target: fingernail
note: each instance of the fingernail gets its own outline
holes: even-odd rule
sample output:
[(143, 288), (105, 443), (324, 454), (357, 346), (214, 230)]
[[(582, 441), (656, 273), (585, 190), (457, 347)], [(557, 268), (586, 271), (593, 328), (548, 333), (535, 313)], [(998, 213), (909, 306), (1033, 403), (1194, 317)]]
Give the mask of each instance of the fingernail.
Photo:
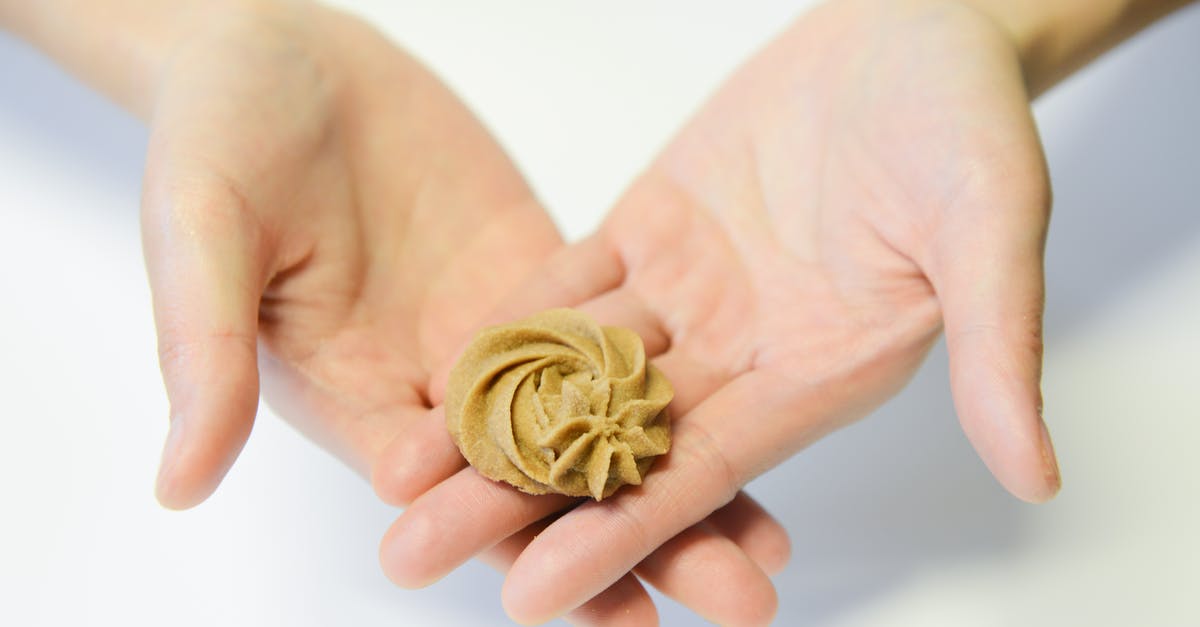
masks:
[(1061, 487), (1061, 477), (1052, 440), (1045, 421), (1041, 419), (1040, 424), (1042, 443), (1042, 452), (1043, 470), (1047, 485), (1051, 488), (1051, 495), (1056, 494)]
[(168, 502), (172, 485), (172, 472), (177, 461), (183, 440), (183, 421), (177, 416), (170, 418), (170, 425), (167, 437), (164, 444), (156, 486), (156, 495), (159, 501), (164, 503)]

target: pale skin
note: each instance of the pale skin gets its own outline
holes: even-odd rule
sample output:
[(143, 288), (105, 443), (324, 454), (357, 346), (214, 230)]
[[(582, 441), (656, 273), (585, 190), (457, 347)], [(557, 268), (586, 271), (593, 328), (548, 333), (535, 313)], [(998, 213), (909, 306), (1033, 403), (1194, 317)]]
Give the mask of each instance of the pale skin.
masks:
[[(366, 477), (383, 449), (401, 431), (429, 414), (430, 382), (497, 304), (563, 243), (557, 231), (510, 161), (465, 107), (422, 66), (357, 19), (311, 4), (273, 2), (177, 3), (131, 0), (124, 3), (0, 3), (0, 23), (30, 40), (148, 122), (151, 129), (144, 186), (143, 239), (159, 337), (160, 360), (171, 406), (171, 425), (157, 487), (158, 499), (169, 508), (190, 508), (211, 494), (240, 451), (251, 428), (260, 391), (281, 415)], [(703, 531), (654, 552), (663, 574), (649, 584), (680, 587), (679, 601), (695, 605), (703, 596), (698, 574), (678, 565), (704, 561), (733, 578), (728, 594), (773, 608), (775, 594), (766, 573), (783, 567), (788, 545), (782, 527), (745, 495), (708, 518)], [(655, 621), (655, 609), (640, 580), (629, 574), (571, 613), (572, 623), (643, 624)], [(532, 525), (489, 548), (482, 558), (505, 570), (540, 527)]]
[[(602, 502), (585, 502), (559, 517), (522, 552), (506, 578), (502, 599), (512, 618), (526, 624), (561, 615), (642, 562), (645, 555), (729, 501), (745, 483), (830, 431), (866, 414), (904, 385), (940, 333), (946, 333), (952, 391), (963, 430), (998, 481), (1019, 499), (1038, 503), (1054, 497), (1061, 480), (1040, 405), (1042, 257), (1050, 205), (1049, 179), (1029, 105), (1031, 97), (1133, 31), (1184, 3), (1016, 3), (842, 0), (812, 10), (735, 74), (619, 200), (598, 234), (554, 256), (551, 277), (519, 289), (506, 313), (519, 316), (524, 308), (570, 305), (639, 331), (676, 388), (673, 448), (640, 487), (626, 489)], [(442, 575), (491, 541), (558, 510), (560, 504), (494, 488), (460, 462), (436, 424), (416, 426), (396, 440), (375, 473), (378, 492), (411, 497), (428, 486), (383, 539), (384, 567), (400, 584), (424, 582)], [(412, 467), (411, 451), (439, 447), (447, 460), (442, 476)], [(457, 538), (468, 530), (480, 542), (448, 551), (430, 541), (430, 529)], [(732, 617), (698, 608), (708, 618), (723, 623)], [(494, 521), (491, 534), (477, 530), (479, 520)]]
[[(219, 8), (129, 1), (116, 12), (131, 36), (123, 71), (99, 64), (65, 17), (85, 12), (88, 2), (35, 11), (0, 0), (0, 19), (151, 123), (144, 209), (144, 236), (173, 423), (159, 484), (159, 498), (170, 507), (190, 507), (213, 491), (249, 433), (261, 371), (266, 399), (310, 436), (373, 479), (381, 498), (412, 505), (390, 530), (381, 551), (385, 571), (400, 585), (426, 585), (477, 553), (509, 572), (502, 598), (514, 619), (532, 623), (565, 614), (577, 622), (652, 622), (655, 610), (633, 573), (721, 625), (768, 622), (776, 600), (767, 576), (786, 562), (787, 540), (778, 524), (739, 490), (744, 483), (838, 426), (864, 415), (902, 386), (944, 327), (951, 356), (952, 390), (964, 429), (997, 479), (1020, 499), (1043, 502), (1059, 489), (1058, 471), (1039, 410), (1041, 257), (1049, 205), (1045, 166), (1027, 104), (1033, 94), (1182, 2), (961, 2), (841, 0), (806, 15), (736, 74), (625, 194), (596, 236), (566, 249), (517, 172), (468, 112), (418, 64), (357, 22), (323, 9), (231, 2)], [(644, 484), (538, 524), (573, 501), (525, 496), (464, 470), (436, 407), (452, 358), (477, 326), (557, 305), (577, 305), (606, 322), (634, 327), (677, 387), (675, 445)], [(172, 39), (164, 23), (187, 23), (189, 36)], [(545, 263), (552, 280), (527, 281)], [(465, 223), (480, 235), (460, 240)]]

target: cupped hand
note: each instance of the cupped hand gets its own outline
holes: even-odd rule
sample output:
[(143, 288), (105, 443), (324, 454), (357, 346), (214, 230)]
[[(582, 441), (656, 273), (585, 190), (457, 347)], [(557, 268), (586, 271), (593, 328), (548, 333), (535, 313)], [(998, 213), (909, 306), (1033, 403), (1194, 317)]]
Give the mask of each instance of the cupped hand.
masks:
[(556, 230), (510, 161), (462, 104), (417, 62), (356, 19), (302, 3), (266, 4), (260, 8), (213, 13), (170, 56), (153, 110), (144, 197), (143, 234), (158, 326), (161, 361), (171, 403), (172, 423), (159, 484), (159, 499), (173, 508), (194, 505), (214, 489), (247, 438), (258, 399), (258, 365), (264, 366), (265, 398), (315, 440), (365, 475), (383, 436), (424, 410), (427, 374), (490, 307), (561, 243)]
[[(258, 401), (260, 367), (265, 399), (305, 434), (367, 476), (382, 448), (395, 434), (428, 415), (429, 381), (484, 317), (561, 244), (558, 233), (510, 161), (465, 107), (416, 61), (354, 18), (304, 3), (253, 2), (238, 10), (205, 12), (166, 63), (153, 110), (143, 211), (144, 241), (159, 334), (161, 363), (171, 405), (171, 426), (158, 485), (159, 499), (172, 508), (190, 507), (208, 497), (240, 452), (250, 430)], [(782, 529), (748, 498), (741, 500), (737, 524), (715, 515), (709, 532), (656, 553), (668, 580), (685, 588), (695, 577), (676, 563), (705, 560), (715, 569), (745, 569), (755, 545), (787, 546)], [(580, 621), (625, 619), (641, 625), (653, 619), (654, 607), (640, 583), (631, 574), (616, 581), (573, 616)], [(505, 569), (540, 527), (523, 525), (496, 539), (485, 559)], [(768, 582), (748, 579), (733, 588), (751, 595), (773, 594)]]
[[(508, 310), (569, 304), (640, 332), (675, 386), (673, 447), (641, 485), (572, 509), (539, 533), (509, 571), (503, 595), (508, 612), (520, 621), (545, 621), (578, 605), (643, 561), (650, 552), (731, 501), (746, 482), (838, 427), (865, 415), (904, 385), (944, 328), (950, 355), (952, 392), (963, 429), (991, 471), (1016, 497), (1035, 502), (1050, 499), (1059, 487), (1058, 469), (1040, 411), (1042, 255), (1049, 211), (1048, 180), (1017, 53), (1007, 33), (980, 14), (950, 1), (844, 0), (823, 5), (803, 18), (735, 74), (624, 196), (596, 235), (558, 254), (546, 266), (554, 271), (521, 289)], [(406, 572), (439, 573), (454, 565), (424, 543), (433, 527), (449, 537), (490, 536), (480, 525), (514, 530), (564, 504), (496, 487), (470, 470), (457, 471), (453, 450), (436, 426), (416, 424), (385, 453), (375, 477), (378, 490), (427, 488), (385, 537), (384, 554), (404, 555)], [(407, 454), (421, 446), (440, 451), (445, 463), (418, 468)], [(715, 573), (703, 584), (716, 592), (723, 582)]]

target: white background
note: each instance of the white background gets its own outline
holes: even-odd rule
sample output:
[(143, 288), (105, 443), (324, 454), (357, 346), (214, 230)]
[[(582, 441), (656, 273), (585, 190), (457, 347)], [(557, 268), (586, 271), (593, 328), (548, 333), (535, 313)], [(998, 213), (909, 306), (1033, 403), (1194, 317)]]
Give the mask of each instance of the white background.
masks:
[[(749, 487), (792, 531), (795, 558), (778, 580), (781, 625), (1200, 625), (1200, 182), (1200, 7), (1194, 7), (1121, 48), (1046, 96), (1037, 106), (1057, 195), (1048, 258), (1046, 413), (1060, 456), (1066, 486), (1055, 503), (1034, 508), (1005, 495), (970, 451), (952, 414), (941, 347), (905, 392), (869, 419), (828, 438)], [(152, 484), (168, 414), (156, 367), (148, 293), (141, 265), (136, 216), (145, 131), (136, 121), (74, 82), (27, 48), (0, 35), (0, 625), (503, 625), (498, 575), (474, 562), (425, 591), (395, 590), (377, 570), (376, 542), (396, 512), (377, 503), (368, 486), (264, 410), (237, 466), (210, 503), (186, 514), (163, 511), (153, 502)], [(360, 2), (350, 4), (432, 65), (483, 117), (518, 161), (569, 237), (592, 229), (622, 188), (721, 77), (801, 10), (803, 3), (487, 1)], [(667, 626), (700, 623), (677, 605), (660, 605)]]

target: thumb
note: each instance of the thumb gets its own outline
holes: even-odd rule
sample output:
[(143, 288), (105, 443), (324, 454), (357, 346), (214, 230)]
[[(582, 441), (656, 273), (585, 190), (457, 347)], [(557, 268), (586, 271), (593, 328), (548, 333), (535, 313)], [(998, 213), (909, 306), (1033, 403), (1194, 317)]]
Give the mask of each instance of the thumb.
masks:
[[(950, 364), (951, 383), (956, 409), (966, 435), (991, 472), (1006, 489), (1022, 500), (1041, 503), (1055, 496), (1061, 484), (1053, 447), (1043, 418), (1040, 385), (1042, 362), (1042, 320), (1044, 301), (1043, 253), (1049, 209), (1049, 192), (1043, 176), (1010, 177), (1003, 192), (978, 195), (990, 202), (966, 202), (957, 207), (940, 237), (931, 278), (942, 306)], [(1012, 181), (1033, 181), (1026, 189), (1014, 190)]]
[(152, 144), (148, 162), (142, 212), (143, 242), (155, 314), (160, 364), (170, 404), (170, 426), (156, 487), (158, 501), (170, 509), (187, 509), (205, 500), (221, 481), (249, 436), (258, 401), (257, 342), (257, 313), (266, 273), (261, 229), (234, 188), (204, 168), (176, 159), (156, 159)]

